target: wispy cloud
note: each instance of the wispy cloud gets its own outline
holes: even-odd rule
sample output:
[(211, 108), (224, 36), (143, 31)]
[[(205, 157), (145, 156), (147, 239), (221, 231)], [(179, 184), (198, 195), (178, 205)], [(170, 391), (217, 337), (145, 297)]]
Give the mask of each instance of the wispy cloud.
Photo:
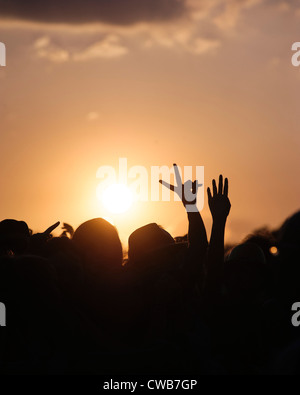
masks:
[(221, 45), (221, 41), (217, 39), (211, 39), (197, 38), (190, 44), (189, 48), (190, 52), (200, 55), (200, 54), (204, 54), (211, 51), (216, 49), (217, 48)]
[(70, 59), (70, 55), (68, 51), (58, 46), (51, 42), (50, 38), (48, 36), (44, 36), (37, 39), (34, 43), (34, 47), (36, 55), (39, 58), (45, 58), (52, 62), (57, 63), (62, 63), (67, 61)]
[(90, 61), (94, 59), (114, 59), (122, 57), (135, 50), (143, 50), (162, 47), (166, 49), (190, 53), (196, 56), (201, 56), (215, 52), (227, 39), (239, 34), (241, 28), (245, 29), (245, 24), (239, 23), (252, 8), (261, 6), (270, 7), (279, 14), (295, 11), (299, 8), (298, 2), (294, 0), (287, 1), (279, 0), (152, 0), (116, 0), (112, 1), (96, 0), (64, 2), (64, 12), (61, 12), (61, 6), (56, 1), (39, 3), (35, 0), (31, 0), (23, 6), (20, 0), (9, 1), (10, 6), (4, 6), (7, 2), (0, 0), (0, 16), (2, 9), (6, 10), (3, 15), (9, 16), (25, 26), (42, 32), (43, 36), (34, 43), (35, 52), (37, 57), (47, 59), (52, 62), (61, 63), (70, 61), (79, 62)]
[(101, 58), (107, 59), (120, 57), (128, 53), (128, 50), (125, 46), (121, 44), (119, 36), (114, 35), (109, 35), (100, 40), (88, 46), (82, 50), (66, 49), (59, 45), (52, 42), (49, 36), (44, 36), (37, 39), (34, 43), (34, 47), (35, 53), (38, 58), (45, 58), (54, 63), (61, 63), (69, 61), (83, 62), (94, 59)]
[(72, 54), (72, 59), (75, 61), (85, 61), (98, 58), (116, 58), (127, 54), (128, 50), (125, 46), (121, 44), (119, 36), (113, 35), (109, 35), (102, 40), (98, 42), (96, 42), (89, 46), (81, 52), (79, 52)]

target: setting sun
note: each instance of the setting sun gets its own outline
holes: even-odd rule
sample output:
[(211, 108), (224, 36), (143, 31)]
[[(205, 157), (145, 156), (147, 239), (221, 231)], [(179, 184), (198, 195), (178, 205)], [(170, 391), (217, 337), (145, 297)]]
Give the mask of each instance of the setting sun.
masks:
[(104, 206), (109, 212), (116, 214), (123, 213), (127, 211), (131, 206), (133, 202), (133, 198), (132, 193), (126, 185), (122, 184), (112, 184), (105, 189), (102, 195), (101, 199)]

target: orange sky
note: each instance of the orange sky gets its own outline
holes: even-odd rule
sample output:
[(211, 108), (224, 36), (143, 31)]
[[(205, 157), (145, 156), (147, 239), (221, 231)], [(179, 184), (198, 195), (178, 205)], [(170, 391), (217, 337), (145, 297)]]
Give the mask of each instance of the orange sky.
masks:
[[(139, 203), (124, 214), (113, 216), (106, 212), (96, 198), (96, 170), (103, 165), (118, 166), (119, 157), (128, 157), (128, 166), (141, 165), (150, 170), (150, 166), (179, 164), (205, 167), (205, 190), (212, 178), (222, 173), (229, 178), (229, 190), (232, 206), (227, 229), (227, 241), (239, 241), (253, 229), (266, 225), (274, 227), (299, 208), (300, 187), (298, 177), (300, 163), (298, 121), (300, 86), (300, 69), (291, 65), (292, 43), (299, 40), (300, 2), (250, 0), (238, 1), (212, 0), (176, 1), (181, 6), (176, 14), (167, 12), (170, 1), (163, 2), (166, 8), (147, 14), (147, 9), (128, 9), (124, 21), (118, 14), (118, 7), (107, 11), (105, 19), (93, 15), (93, 8), (83, 16), (87, 19), (78, 22), (75, 16), (80, 11), (70, 9), (65, 15), (74, 13), (75, 22), (64, 15), (47, 20), (47, 14), (17, 13), (14, 8), (6, 12), (0, 21), (0, 41), (5, 43), (7, 50), (7, 67), (0, 67), (0, 169), (1, 192), (0, 219), (9, 218), (24, 219), (34, 231), (43, 230), (58, 220), (68, 222), (75, 227), (88, 218), (102, 216), (112, 217), (124, 242), (133, 230), (147, 222), (158, 222), (175, 236), (187, 232), (186, 214), (180, 203), (153, 202)], [(206, 199), (203, 215), (208, 231), (211, 223)], [(128, 3), (133, 7), (136, 2), (132, 0)]]

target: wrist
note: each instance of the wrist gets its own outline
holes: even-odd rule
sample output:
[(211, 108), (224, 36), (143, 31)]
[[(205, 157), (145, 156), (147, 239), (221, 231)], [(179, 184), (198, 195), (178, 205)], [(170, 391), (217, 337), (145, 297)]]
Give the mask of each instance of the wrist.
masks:
[(186, 210), (188, 217), (190, 214), (194, 214), (199, 212), (196, 204), (185, 204), (184, 206)]
[(227, 216), (225, 217), (217, 217), (219, 216), (215, 217), (213, 215), (212, 219), (213, 217), (213, 224), (215, 224), (221, 226), (225, 226), (227, 220)]

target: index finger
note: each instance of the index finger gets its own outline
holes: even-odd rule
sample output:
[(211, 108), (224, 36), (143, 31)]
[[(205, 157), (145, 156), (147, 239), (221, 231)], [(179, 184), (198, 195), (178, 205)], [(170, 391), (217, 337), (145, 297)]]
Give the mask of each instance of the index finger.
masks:
[(175, 189), (174, 185), (172, 185), (168, 183), (163, 180), (159, 180), (160, 183), (172, 191), (176, 190)]
[(44, 231), (44, 234), (52, 234), (50, 233), (60, 225), (60, 221), (57, 222), (48, 228)]
[(175, 176), (176, 181), (177, 185), (178, 186), (182, 185), (182, 181), (179, 170), (177, 164), (173, 164)]

